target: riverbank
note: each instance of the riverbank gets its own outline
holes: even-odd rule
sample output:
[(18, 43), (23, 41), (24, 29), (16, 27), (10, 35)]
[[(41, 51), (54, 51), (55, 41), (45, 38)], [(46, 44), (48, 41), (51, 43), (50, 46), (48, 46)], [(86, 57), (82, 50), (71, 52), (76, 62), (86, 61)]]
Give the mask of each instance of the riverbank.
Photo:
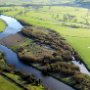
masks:
[(0, 79), (0, 83), (1, 81), (2, 83), (2, 79), (3, 80), (3, 84), (1, 83), (1, 85), (3, 86), (1, 87), (0, 88), (1, 88), (5, 87), (4, 88), (3, 90), (10, 89), (14, 90), (16, 87), (16, 90), (35, 90), (33, 89), (38, 90), (44, 90), (45, 88), (41, 85), (40, 81), (36, 80), (32, 75), (23, 74), (25, 73), (20, 71), (15, 71), (15, 67), (12, 65), (8, 65), (6, 62), (4, 54), (0, 53), (0, 75), (1, 73)]
[(4, 31), (6, 27), (6, 23), (2, 20), (0, 18), (0, 32), (3, 32)]
[(0, 85), (1, 85), (0, 89), (7, 90), (5, 89), (10, 89), (15, 90), (13, 89), (22, 90), (21, 87), (18, 86), (14, 83), (10, 81), (6, 78), (4, 77), (2, 73), (3, 73), (2, 68), (4, 69), (7, 68), (7, 65), (4, 58), (4, 56), (0, 51)]

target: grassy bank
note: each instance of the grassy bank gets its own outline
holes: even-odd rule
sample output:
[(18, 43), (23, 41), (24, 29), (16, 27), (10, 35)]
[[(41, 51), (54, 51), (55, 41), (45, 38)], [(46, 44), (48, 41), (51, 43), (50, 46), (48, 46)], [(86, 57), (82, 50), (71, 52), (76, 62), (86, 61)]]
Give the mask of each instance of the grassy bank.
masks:
[(18, 87), (15, 83), (10, 81), (9, 79), (4, 77), (2, 74), (2, 69), (1, 68), (5, 69), (7, 66), (7, 64), (5, 63), (3, 54), (0, 52), (0, 90), (8, 90), (6, 89), (15, 90), (22, 90), (22, 88)]
[(7, 80), (1, 76), (0, 77), (0, 90), (23, 90), (17, 86), (13, 83)]
[[(0, 90), (8, 90), (6, 89), (15, 90), (25, 90), (23, 89), (28, 90), (44, 90), (44, 88), (40, 82), (38, 85), (35, 84), (36, 80), (35, 81), (34, 77), (31, 76), (31, 75), (25, 75), (22, 73), (21, 73), (18, 71), (15, 72), (15, 70), (14, 66), (10, 65), (6, 65), (8, 64), (6, 63), (4, 57), (4, 53), (3, 55), (0, 51), (0, 83), (1, 87), (0, 85)], [(29, 78), (29, 83), (28, 80), (25, 79), (24, 81), (23, 77), (26, 78), (24, 77), (29, 77), (29, 76), (32, 78), (30, 79)], [(31, 79), (32, 81), (33, 78), (34, 80), (34, 82), (30, 82)]]
[(4, 31), (6, 26), (6, 25), (1, 19), (0, 21), (0, 32)]

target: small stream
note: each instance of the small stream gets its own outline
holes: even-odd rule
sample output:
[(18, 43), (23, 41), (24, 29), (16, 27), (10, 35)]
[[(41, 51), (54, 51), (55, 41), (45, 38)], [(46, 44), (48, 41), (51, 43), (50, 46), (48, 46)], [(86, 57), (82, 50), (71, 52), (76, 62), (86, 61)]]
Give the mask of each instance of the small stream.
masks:
[[(4, 53), (7, 63), (10, 64), (14, 65), (16, 68), (16, 69), (24, 72), (28, 74), (33, 74), (37, 79), (41, 79), (42, 80), (42, 84), (45, 86), (49, 88), (49, 90), (76, 90), (71, 87), (57, 80), (50, 76), (45, 76), (38, 70), (37, 70), (34, 68), (30, 66), (23, 64), (25, 63), (20, 62), (16, 54), (16, 53), (13, 52), (13, 51), (2, 45), (0, 45), (0, 51), (2, 51)], [(7, 16), (1, 15), (0, 18), (1, 19), (5, 21), (8, 26), (6, 28), (4, 32), (0, 33), (0, 39), (1, 39), (8, 36), (9, 35), (14, 34), (20, 31), (23, 27), (20, 23), (13, 18)]]

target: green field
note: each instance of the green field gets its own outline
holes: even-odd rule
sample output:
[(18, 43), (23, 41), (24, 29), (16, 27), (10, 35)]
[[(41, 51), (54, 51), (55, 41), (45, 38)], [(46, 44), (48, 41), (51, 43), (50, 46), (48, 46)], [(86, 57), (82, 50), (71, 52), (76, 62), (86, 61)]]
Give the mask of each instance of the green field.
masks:
[(0, 21), (0, 32), (1, 32), (5, 29), (6, 25), (1, 19)]
[(24, 11), (28, 9), (24, 9), (24, 7), (18, 7), (20, 6), (14, 7), (15, 6), (11, 7), (0, 7), (0, 10), (1, 14), (2, 14), (14, 17), (18, 15), (19, 14), (23, 14)]
[(0, 90), (23, 90), (14, 84), (15, 83), (10, 82), (6, 79), (1, 76), (0, 77)]

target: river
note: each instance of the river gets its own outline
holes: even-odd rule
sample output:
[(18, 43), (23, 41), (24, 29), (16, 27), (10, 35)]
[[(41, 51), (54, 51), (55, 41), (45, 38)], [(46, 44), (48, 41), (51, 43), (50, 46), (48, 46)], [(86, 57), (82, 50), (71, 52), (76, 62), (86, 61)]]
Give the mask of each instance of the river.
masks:
[[(28, 74), (33, 74), (37, 79), (41, 79), (42, 80), (42, 84), (47, 87), (50, 89), (48, 90), (76, 90), (71, 87), (57, 80), (50, 76), (45, 76), (38, 70), (36, 70), (36, 69), (21, 62), (19, 60), (16, 54), (16, 53), (13, 52), (13, 51), (2, 45), (0, 45), (0, 51), (2, 51), (4, 53), (5, 57), (6, 60), (8, 64), (11, 64), (15, 66), (17, 70), (23, 71), (24, 72)], [(22, 31), (23, 26), (15, 19), (14, 18), (2, 15), (1, 14), (0, 19), (2, 19), (5, 23), (6, 21), (7, 26), (4, 32), (0, 33), (0, 39), (1, 39), (8, 36), (9, 35), (14, 34), (20, 31), (21, 29)]]

